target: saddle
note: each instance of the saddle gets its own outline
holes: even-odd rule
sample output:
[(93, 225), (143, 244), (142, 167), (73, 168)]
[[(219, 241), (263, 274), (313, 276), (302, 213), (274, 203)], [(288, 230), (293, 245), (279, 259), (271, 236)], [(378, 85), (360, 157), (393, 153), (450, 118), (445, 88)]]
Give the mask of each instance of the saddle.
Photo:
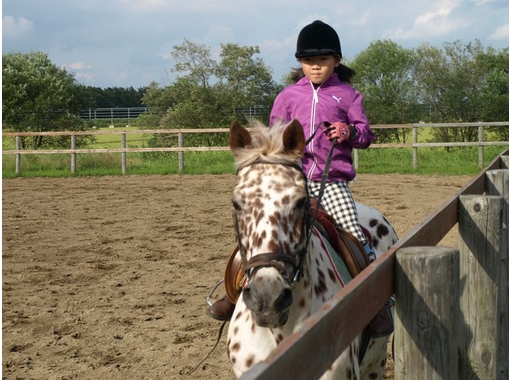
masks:
[[(343, 260), (352, 278), (356, 277), (360, 272), (368, 266), (370, 262), (363, 246), (358, 239), (353, 236), (350, 232), (336, 226), (333, 218), (319, 207), (315, 227), (321, 232), (324, 237), (328, 239), (331, 245)], [(241, 257), (237, 253), (240, 248), (236, 247), (230, 257), (226, 269), (224, 282), (228, 299), (235, 304), (242, 290), (242, 286), (245, 280), (245, 274), (243, 270), (243, 265)], [(311, 199), (311, 214), (315, 214), (317, 206), (315, 199)], [(371, 241), (371, 236), (369, 232), (362, 227), (366, 237)]]
[[(355, 277), (370, 264), (369, 258), (363, 246), (359, 240), (346, 230), (336, 226), (333, 218), (323, 209), (319, 207), (315, 226), (329, 241), (332, 246), (345, 263), (352, 277)], [(311, 210), (312, 216), (316, 211), (317, 205), (315, 199), (311, 199)], [(371, 234), (362, 226), (363, 233), (371, 242)]]

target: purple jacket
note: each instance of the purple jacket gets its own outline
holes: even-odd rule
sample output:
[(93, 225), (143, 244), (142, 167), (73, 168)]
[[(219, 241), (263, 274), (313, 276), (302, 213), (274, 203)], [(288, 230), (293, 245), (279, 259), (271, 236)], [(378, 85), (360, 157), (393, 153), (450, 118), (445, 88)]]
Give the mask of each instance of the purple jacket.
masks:
[[(352, 148), (367, 149), (375, 140), (375, 136), (372, 131), (362, 103), (362, 95), (350, 85), (340, 81), (334, 72), (331, 77), (316, 89), (308, 78), (304, 77), (296, 83), (285, 88), (276, 98), (270, 116), (270, 126), (280, 121), (287, 123), (296, 118), (303, 126), (306, 140), (310, 137), (317, 128), (325, 129), (321, 122), (341, 122), (354, 125), (356, 130), (355, 136), (349, 140), (335, 145), (332, 161), (328, 178), (329, 182), (344, 181), (351, 181), (355, 176), (355, 171), (352, 165)], [(304, 171), (309, 179), (320, 182), (331, 144), (321, 129), (315, 135), (312, 141), (306, 146), (302, 162)]]

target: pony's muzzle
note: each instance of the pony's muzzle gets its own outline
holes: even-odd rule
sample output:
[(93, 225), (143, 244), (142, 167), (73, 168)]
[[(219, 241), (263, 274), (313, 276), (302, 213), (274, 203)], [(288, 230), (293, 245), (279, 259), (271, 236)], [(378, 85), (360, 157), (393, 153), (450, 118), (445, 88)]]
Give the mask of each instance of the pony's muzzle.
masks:
[(257, 276), (245, 286), (243, 290), (243, 301), (253, 314), (257, 324), (262, 327), (281, 327), (287, 322), (289, 311), (293, 301), (293, 295), (291, 287), (286, 283), (279, 281), (259, 281)]

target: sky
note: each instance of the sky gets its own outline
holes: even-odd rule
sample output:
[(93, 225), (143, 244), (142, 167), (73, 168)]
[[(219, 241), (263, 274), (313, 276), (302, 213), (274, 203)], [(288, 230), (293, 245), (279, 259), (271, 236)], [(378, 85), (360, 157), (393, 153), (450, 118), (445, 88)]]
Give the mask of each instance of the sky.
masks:
[(461, 41), (464, 45), (479, 39), (484, 47), (505, 48), (509, 46), (509, 0), (435, 0), (425, 1), (393, 0), (320, 0), (181, 0), (3, 0), (2, 5), (2, 53), (40, 51), (46, 53), (54, 64), (75, 74), (76, 81), (85, 85), (99, 87), (144, 87), (154, 81), (162, 85), (172, 84), (176, 74), (171, 70), (175, 63), (170, 55), (174, 46), (182, 44), (185, 39), (210, 48), (213, 59), (217, 59), (222, 44), (235, 43), (241, 46), (258, 46), (261, 52), (254, 57), (261, 58), (272, 71), (274, 80), (281, 83), (282, 76), (298, 64), (294, 57), (297, 36), (302, 28), (315, 20), (321, 20), (331, 25), (339, 33), (343, 56), (349, 60), (368, 48), (370, 43), (378, 40), (389, 39), (405, 48), (416, 48), (424, 42), (441, 48), (445, 42)]

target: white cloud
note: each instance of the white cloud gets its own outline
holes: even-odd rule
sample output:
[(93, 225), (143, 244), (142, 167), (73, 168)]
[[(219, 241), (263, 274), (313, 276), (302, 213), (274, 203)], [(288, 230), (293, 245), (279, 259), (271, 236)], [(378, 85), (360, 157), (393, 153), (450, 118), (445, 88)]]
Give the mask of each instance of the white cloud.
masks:
[(481, 6), (489, 3), (494, 2), (494, 0), (470, 0), (477, 6)]
[(453, 12), (461, 5), (461, 1), (457, 0), (445, 0), (437, 2), (433, 10), (422, 14), (415, 18), (412, 26), (407, 30), (401, 27), (387, 30), (384, 33), (384, 37), (398, 39), (423, 39), (429, 37), (444, 36), (460, 27), (466, 26), (464, 21), (454, 17)]
[(488, 39), (491, 40), (499, 40), (508, 39), (509, 35), (509, 25), (508, 23), (506, 24), (501, 26), (496, 29), (493, 33), (489, 35)]
[(233, 40), (235, 36), (235, 34), (231, 27), (222, 26), (214, 25), (216, 26), (211, 26), (208, 31), (205, 41), (221, 41), (228, 42)]
[(71, 69), (76, 70), (89, 69), (93, 67), (91, 65), (87, 65), (83, 62), (75, 62), (73, 63), (67, 64), (66, 66)]
[(124, 11), (141, 13), (148, 12), (187, 12), (191, 11), (199, 13), (210, 12), (217, 13), (221, 11), (225, 13), (246, 12), (247, 8), (247, 3), (229, 0), (188, 0), (183, 2), (179, 2), (163, 0), (117, 0), (115, 1)]
[(23, 37), (27, 35), (33, 31), (33, 22), (22, 17), (16, 19), (12, 16), (3, 16), (2, 21), (2, 30), (3, 36), (10, 38), (15, 39)]

